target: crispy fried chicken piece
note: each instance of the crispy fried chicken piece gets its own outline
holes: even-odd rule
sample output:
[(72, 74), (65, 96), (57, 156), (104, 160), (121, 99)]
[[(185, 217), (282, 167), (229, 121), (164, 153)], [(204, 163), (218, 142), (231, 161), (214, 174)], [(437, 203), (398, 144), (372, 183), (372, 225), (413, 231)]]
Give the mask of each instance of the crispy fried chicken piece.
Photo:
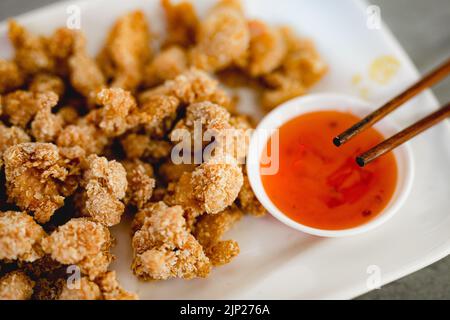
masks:
[(177, 110), (181, 102), (176, 97), (167, 95), (155, 95), (147, 98), (140, 106), (140, 112), (146, 115), (147, 121), (142, 121), (146, 132), (152, 136), (161, 138), (165, 136), (172, 127), (177, 114)]
[(0, 259), (27, 261), (32, 262), (42, 257), (44, 253), (41, 247), (41, 243), (46, 236), (46, 234), (42, 227), (35, 222), (31, 216), (23, 212), (6, 211), (8, 212), (0, 212)]
[(215, 215), (205, 215), (201, 216), (196, 224), (195, 223), (194, 235), (201, 245), (203, 246), (205, 253), (208, 257), (213, 265), (217, 266), (229, 263), (233, 258), (239, 254), (239, 246), (237, 242), (233, 240), (228, 240), (222, 241), (221, 239), (224, 233), (226, 233), (234, 224), (240, 220), (243, 215), (242, 211), (237, 208), (238, 207), (233, 206)]
[(253, 216), (260, 217), (266, 215), (267, 211), (262, 205), (256, 197), (252, 189), (246, 174), (244, 174), (244, 182), (242, 187), (239, 193), (237, 201), (237, 205), (241, 208), (244, 213), (247, 213)]
[(106, 271), (113, 257), (109, 251), (112, 244), (112, 240), (108, 228), (101, 224), (86, 218), (74, 218), (61, 226), (42, 242), (43, 250), (55, 260), (63, 264), (68, 265), (74, 264), (78, 266), (83, 274), (86, 274), (92, 280)]
[(188, 69), (188, 65), (187, 54), (181, 47), (177, 46), (171, 46), (157, 54), (151, 63), (147, 65), (144, 71), (144, 87), (151, 87), (162, 84), (165, 80), (171, 80)]
[(50, 109), (57, 105), (58, 97), (54, 92), (36, 93), (28, 91), (23, 91), (19, 90), (6, 95), (3, 99), (3, 112), (7, 117), (9, 122), (13, 125), (26, 129), (28, 124), (41, 109)]
[(278, 28), (272, 27), (259, 20), (253, 20), (248, 22), (251, 37), (249, 50), (242, 60), (238, 63), (247, 73), (253, 77), (257, 77), (272, 72), (280, 66), (287, 52), (287, 45), (280, 29)]
[(182, 104), (188, 105), (193, 103), (202, 102), (210, 102), (222, 106), (228, 110), (233, 111), (235, 106), (233, 99), (230, 98), (225, 91), (220, 88), (218, 81), (212, 78), (206, 73), (200, 70), (192, 68), (187, 71), (179, 75), (173, 80), (166, 81), (163, 85), (143, 92), (140, 94), (139, 101), (143, 104), (148, 99), (157, 95), (164, 95), (173, 96), (180, 100)]
[(7, 127), (0, 123), (0, 170), (3, 165), (3, 154), (6, 149), (14, 145), (26, 142), (31, 142), (30, 138), (22, 128), (14, 126), (10, 127)]
[(20, 271), (13, 271), (0, 278), (0, 300), (26, 300), (30, 299), (33, 293), (33, 288), (35, 283), (24, 273)]
[(15, 62), (2, 59), (0, 59), (0, 94), (6, 93), (10, 91), (14, 90), (20, 87), (24, 84), (24, 77), (22, 73)]
[(62, 97), (64, 93), (65, 89), (65, 85), (63, 80), (59, 77), (55, 75), (47, 73), (39, 73), (34, 76), (29, 85), (29, 90), (36, 93), (45, 93), (51, 91), (57, 94), (58, 97)]
[(105, 45), (98, 58), (98, 61), (104, 73), (109, 78), (114, 79), (110, 87), (119, 87), (127, 90), (134, 91), (142, 80), (144, 66), (146, 65), (149, 60), (151, 55), (150, 42), (151, 38), (148, 24), (143, 11), (134, 11), (118, 19), (109, 34)]
[(145, 218), (146, 218), (150, 217), (153, 213), (154, 212), (159, 211), (163, 211), (169, 208), (169, 206), (164, 202), (163, 201), (159, 201), (159, 202), (148, 203), (136, 213), (132, 222), (132, 230), (133, 234), (139, 230), (140, 229), (141, 229), (144, 224)]
[(46, 143), (21, 143), (8, 148), (4, 153), (5, 172), (6, 180), (6, 189), (9, 203), (14, 203), (20, 208), (34, 213), (34, 218), (41, 223), (47, 223), (55, 211), (55, 210), (63, 206), (65, 197), (70, 195), (75, 191), (79, 174), (78, 167), (80, 161), (84, 154), (81, 149), (77, 148), (59, 150), (55, 145)]
[(223, 0), (212, 9), (204, 20), (200, 23), (197, 34), (197, 44), (191, 52), (191, 56), (192, 64), (196, 67), (208, 71), (217, 71), (225, 68), (231, 65), (245, 54), (248, 49), (250, 42), (250, 34), (249, 29), (241, 8), (237, 1), (229, 0)]
[(183, 210), (180, 206), (176, 206), (158, 210), (154, 210), (149, 217), (145, 218), (142, 228), (135, 233), (132, 243), (135, 255), (132, 267), (135, 275), (144, 280), (161, 280), (178, 277), (177, 278), (191, 279), (197, 277), (206, 277), (210, 271), (210, 263), (198, 241), (192, 236), (186, 228), (186, 223), (183, 217)]
[(78, 33), (75, 35), (74, 46), (74, 51), (68, 60), (70, 75), (70, 80), (73, 87), (86, 98), (91, 103), (96, 94), (105, 84), (106, 80), (95, 60), (88, 55), (85, 42), (85, 39), (82, 34)]
[(102, 294), (100, 289), (98, 285), (87, 277), (82, 277), (78, 283), (78, 287), (70, 288), (66, 285), (64, 285), (61, 293), (58, 299), (61, 300), (102, 300)]
[(184, 47), (189, 47), (195, 44), (196, 35), (199, 22), (194, 8), (190, 2), (185, 1), (174, 4), (169, 0), (160, 0), (165, 13), (167, 34), (164, 44), (166, 47), (174, 45), (178, 45)]
[(128, 134), (121, 139), (121, 144), (123, 148), (128, 159), (144, 158), (152, 160), (159, 160), (165, 158), (169, 156), (171, 152), (172, 146), (168, 141), (162, 140), (156, 140), (152, 139), (147, 135), (131, 133), (132, 134)]
[(321, 79), (327, 71), (327, 67), (320, 56), (311, 40), (297, 37), (289, 28), (282, 28), (281, 30), (286, 43), (288, 50), (287, 54), (282, 63), (281, 67), (272, 73), (265, 76), (265, 80), (268, 85), (273, 88), (263, 93), (262, 100), (263, 107), (270, 109), (296, 96), (303, 94), (309, 88)]
[(80, 194), (77, 195), (76, 204), (80, 211), (81, 215), (90, 217), (94, 220), (107, 226), (112, 226), (119, 223), (125, 208), (124, 203), (121, 201), (125, 196), (127, 188), (127, 175), (125, 169), (119, 162), (114, 161), (108, 161), (106, 158), (95, 155), (91, 155), (83, 162), (84, 171), (82, 180), (80, 184), (83, 189)]
[(37, 142), (54, 142), (61, 131), (64, 123), (62, 118), (58, 115), (51, 112), (51, 107), (48, 105), (38, 111), (35, 116), (31, 124), (31, 133)]
[(150, 199), (156, 184), (156, 181), (153, 177), (153, 169), (151, 165), (143, 162), (138, 159), (133, 160), (129, 160), (122, 162), (123, 165), (127, 173), (128, 189), (127, 187), (126, 195), (124, 200), (125, 204), (130, 205), (136, 206), (138, 209), (143, 207)]
[(243, 174), (241, 168), (233, 157), (226, 155), (212, 158), (198, 167), (193, 172), (191, 178), (191, 182), (195, 199), (199, 202), (203, 210), (209, 214), (215, 214), (224, 210), (234, 202), (243, 184)]
[(67, 125), (74, 124), (78, 121), (79, 117), (78, 111), (77, 111), (76, 107), (69, 105), (67, 105), (62, 107), (57, 111), (57, 115), (62, 119), (64, 124)]
[(56, 141), (57, 145), (60, 147), (68, 147), (77, 146), (81, 148), (85, 151), (87, 155), (94, 154), (103, 154), (104, 149), (108, 145), (109, 141), (108, 137), (95, 125), (87, 121), (83, 117), (75, 124), (69, 125), (64, 128), (60, 133)]
[(115, 137), (125, 133), (126, 130), (138, 124), (139, 121), (134, 116), (137, 112), (137, 104), (131, 93), (120, 88), (102, 89), (97, 95), (96, 99), (98, 104), (99, 104), (103, 107), (92, 111), (88, 114), (87, 119), (98, 125), (101, 130), (109, 137)]
[(32, 75), (41, 72), (52, 71), (54, 68), (54, 62), (48, 54), (46, 47), (46, 42), (44, 38), (32, 34), (14, 20), (9, 20), (9, 38), (15, 50), (15, 55), (14, 60), (23, 72), (28, 75)]
[(137, 300), (138, 296), (135, 294), (127, 291), (121, 287), (117, 280), (115, 271), (110, 271), (97, 278), (96, 283), (98, 284), (103, 295), (104, 300)]

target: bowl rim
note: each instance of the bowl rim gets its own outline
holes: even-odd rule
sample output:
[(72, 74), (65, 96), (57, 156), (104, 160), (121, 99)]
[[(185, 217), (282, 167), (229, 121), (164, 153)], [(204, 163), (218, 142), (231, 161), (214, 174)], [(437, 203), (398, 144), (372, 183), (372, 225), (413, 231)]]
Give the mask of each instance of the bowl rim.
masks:
[[(374, 109), (369, 103), (358, 98), (338, 93), (319, 93), (302, 96), (292, 99), (282, 104), (266, 115), (258, 125), (251, 138), (248, 153), (246, 168), (250, 184), (257, 198), (270, 214), (283, 223), (295, 229), (312, 235), (324, 237), (340, 237), (356, 235), (375, 229), (390, 219), (396, 214), (407, 199), (412, 188), (415, 170), (413, 155), (408, 142), (394, 150), (398, 170), (397, 185), (393, 196), (385, 208), (376, 217), (364, 224), (353, 228), (334, 230), (320, 229), (305, 225), (291, 219), (275, 206), (267, 194), (263, 186), (259, 168), (261, 154), (272, 132), (288, 121), (296, 117), (310, 112), (330, 110), (347, 111), (362, 117)], [(374, 126), (378, 130), (385, 136), (389, 136), (399, 131), (399, 127), (389, 118), (385, 118)]]

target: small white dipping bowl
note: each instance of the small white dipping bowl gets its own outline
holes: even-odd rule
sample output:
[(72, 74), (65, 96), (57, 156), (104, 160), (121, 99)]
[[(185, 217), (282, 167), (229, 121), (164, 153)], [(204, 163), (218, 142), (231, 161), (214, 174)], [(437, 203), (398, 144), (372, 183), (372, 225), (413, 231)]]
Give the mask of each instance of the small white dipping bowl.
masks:
[[(290, 120), (303, 114), (318, 111), (330, 110), (348, 112), (362, 118), (374, 110), (365, 102), (356, 98), (340, 94), (326, 93), (328, 94), (313, 94), (293, 99), (281, 105), (272, 111), (260, 122), (251, 139), (247, 161), (247, 170), (250, 183), (257, 198), (268, 211), (276, 218), (290, 227), (309, 234), (325, 237), (340, 237), (354, 235), (366, 232), (379, 226), (392, 217), (400, 208), (407, 198), (412, 186), (414, 171), (412, 154), (408, 142), (393, 151), (397, 162), (398, 172), (397, 185), (393, 196), (385, 209), (370, 221), (357, 227), (339, 230), (328, 230), (315, 228), (304, 225), (291, 219), (276, 207), (266, 193), (262, 181), (260, 171), (260, 164), (261, 156), (269, 139), (274, 131)], [(389, 119), (385, 118), (373, 126), (387, 138), (400, 131)], [(331, 144), (334, 137), (330, 137)], [(339, 152), (338, 147), (335, 152)]]

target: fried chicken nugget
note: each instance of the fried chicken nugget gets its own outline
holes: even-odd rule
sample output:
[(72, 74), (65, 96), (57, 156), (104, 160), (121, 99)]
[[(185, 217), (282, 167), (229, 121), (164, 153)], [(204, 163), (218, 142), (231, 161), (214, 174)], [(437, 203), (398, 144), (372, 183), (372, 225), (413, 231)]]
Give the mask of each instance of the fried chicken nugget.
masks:
[(149, 217), (145, 218), (142, 228), (134, 234), (132, 243), (135, 255), (132, 267), (134, 273), (140, 278), (144, 280), (163, 280), (176, 277), (178, 278), (191, 279), (197, 277), (206, 277), (210, 271), (210, 264), (209, 260), (204, 253), (200, 244), (186, 228), (186, 224), (183, 214), (183, 210), (180, 206), (176, 206), (153, 211)]
[(17, 260), (31, 262), (41, 258), (44, 254), (41, 244), (46, 235), (46, 234), (42, 227), (35, 222), (33, 218), (24, 212), (6, 211), (8, 212), (0, 212), (0, 260), (4, 259), (11, 260)]
[(151, 87), (162, 84), (165, 80), (171, 80), (188, 69), (188, 60), (186, 52), (182, 48), (178, 46), (171, 46), (157, 54), (150, 64), (145, 67), (144, 74), (143, 85), (146, 87)]
[(112, 240), (108, 228), (101, 224), (86, 218), (74, 218), (58, 228), (46, 238), (42, 242), (43, 250), (55, 260), (65, 265), (77, 265), (83, 274), (87, 275), (92, 281), (98, 276), (106, 272), (109, 265), (113, 258), (109, 250), (112, 244)]
[(153, 169), (151, 165), (143, 162), (138, 159), (130, 160), (122, 162), (123, 165), (127, 173), (128, 186), (124, 200), (125, 204), (130, 205), (136, 206), (138, 209), (143, 207), (152, 197), (153, 190), (156, 184), (156, 181), (153, 177)]
[(9, 122), (13, 125), (26, 129), (29, 123), (39, 111), (45, 109), (50, 109), (57, 105), (58, 100), (58, 96), (53, 92), (38, 93), (27, 91), (18, 90), (7, 95), (3, 99), (3, 112), (7, 117)]
[(0, 58), (0, 95), (16, 89), (20, 87), (24, 84), (24, 76), (14, 61), (8, 61)]
[(0, 170), (3, 165), (3, 154), (5, 150), (14, 145), (32, 141), (28, 135), (22, 128), (14, 126), (8, 127), (0, 123)]
[(88, 121), (92, 121), (94, 123), (109, 137), (116, 137), (126, 132), (129, 128), (137, 125), (140, 121), (137, 114), (137, 105), (135, 100), (131, 93), (120, 88), (112, 88), (108, 89), (102, 89), (96, 96), (97, 103), (103, 106), (99, 109), (93, 110), (87, 116)]
[(0, 300), (29, 300), (33, 293), (33, 288), (35, 283), (24, 273), (20, 271), (13, 271), (0, 278)]
[(10, 20), (8, 25), (9, 29), (8, 34), (11, 42), (15, 50), (15, 55), (14, 60), (23, 72), (28, 75), (32, 75), (41, 72), (51, 72), (54, 68), (54, 62), (48, 54), (46, 46), (46, 42), (44, 38), (32, 34), (14, 20)]
[(8, 198), (8, 202), (14, 203), (20, 208), (34, 213), (34, 218), (41, 223), (47, 223), (57, 209), (63, 206), (65, 197), (71, 195), (77, 187), (77, 182), (79, 174), (79, 164), (84, 154), (81, 149), (77, 148), (67, 149), (59, 149), (55, 145), (47, 143), (20, 143), (9, 148), (4, 152), (4, 156), (6, 183), (6, 190)]
[(79, 209), (82, 216), (90, 217), (94, 220), (107, 226), (112, 226), (118, 224), (125, 209), (125, 204), (120, 200), (124, 199), (128, 185), (126, 172), (123, 166), (118, 162), (114, 161), (108, 161), (106, 158), (95, 155), (89, 155), (83, 163), (84, 170), (83, 177), (80, 184), (83, 189), (76, 197), (76, 204)]
[(57, 94), (58, 97), (62, 97), (65, 91), (65, 85), (63, 80), (58, 76), (52, 74), (46, 73), (38, 73), (33, 77), (29, 86), (29, 91), (37, 93), (45, 93), (51, 91)]
[(224, 210), (235, 201), (243, 184), (243, 175), (242, 170), (235, 159), (227, 154), (222, 156), (213, 157), (198, 167), (193, 172), (191, 178), (191, 182), (195, 199), (199, 202), (203, 210), (209, 214), (216, 214)]
[(182, 104), (188, 105), (193, 103), (202, 102), (211, 102), (222, 106), (230, 111), (234, 111), (234, 102), (227, 94), (224, 90), (219, 87), (219, 83), (209, 75), (207, 73), (195, 68), (192, 68), (187, 71), (177, 76), (175, 79), (167, 81), (161, 86), (145, 91), (140, 94), (139, 101), (143, 104), (148, 99), (157, 95), (164, 95), (173, 96), (180, 100)]
[(272, 27), (259, 20), (253, 20), (248, 22), (251, 37), (249, 49), (247, 53), (242, 60), (237, 63), (246, 70), (245, 71), (253, 77), (257, 77), (272, 72), (280, 66), (287, 52), (287, 45), (280, 29), (275, 27)]
[(185, 164), (183, 163), (179, 164), (175, 164), (169, 159), (160, 166), (158, 170), (159, 175), (161, 176), (165, 183), (177, 182), (180, 179), (184, 172), (190, 172), (194, 171), (197, 165), (193, 164)]
[(118, 19), (109, 34), (104, 47), (98, 57), (98, 62), (104, 73), (109, 78), (114, 79), (110, 87), (119, 87), (127, 90), (134, 91), (142, 80), (144, 66), (147, 64), (151, 56), (150, 42), (151, 38), (148, 24), (143, 11), (134, 11)]
[(62, 130), (64, 122), (62, 118), (58, 115), (51, 112), (51, 106), (46, 106), (38, 111), (35, 116), (31, 124), (31, 133), (37, 142), (54, 142), (59, 134)]
[(292, 98), (305, 93), (305, 91), (321, 79), (326, 73), (328, 69), (311, 40), (297, 37), (293, 31), (286, 27), (281, 29), (284, 38), (287, 45), (288, 50), (280, 68), (269, 74), (264, 77), (267, 84), (273, 88), (263, 93), (262, 100), (263, 107), (270, 109)]
[(242, 211), (237, 208), (238, 207), (233, 206), (215, 215), (204, 215), (199, 218), (197, 223), (195, 224), (194, 235), (204, 249), (206, 254), (214, 266), (226, 264), (230, 262), (233, 258), (239, 254), (239, 246), (237, 242), (233, 240), (222, 241), (221, 239), (224, 233), (226, 233), (234, 224), (240, 220), (243, 215)]
[(191, 61), (193, 66), (208, 71), (217, 71), (225, 68), (231, 65), (238, 60), (245, 54), (249, 47), (250, 41), (250, 32), (241, 8), (238, 1), (228, 0), (223, 0), (212, 9), (204, 20), (200, 23), (197, 34), (197, 43), (191, 53)]
[(167, 34), (164, 44), (165, 47), (176, 45), (184, 47), (189, 47), (195, 44), (196, 37), (199, 21), (194, 8), (190, 2), (181, 2), (174, 4), (169, 0), (160, 0), (165, 13)]

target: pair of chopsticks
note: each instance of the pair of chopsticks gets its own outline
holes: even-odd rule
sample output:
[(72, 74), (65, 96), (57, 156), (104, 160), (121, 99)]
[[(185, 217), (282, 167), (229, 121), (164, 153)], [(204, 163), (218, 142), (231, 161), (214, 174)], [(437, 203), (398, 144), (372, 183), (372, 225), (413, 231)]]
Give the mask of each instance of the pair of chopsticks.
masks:
[[(347, 142), (358, 134), (372, 126), (406, 102), (427, 88), (432, 86), (446, 77), (450, 72), (450, 58), (447, 61), (432, 71), (416, 83), (372, 113), (333, 139), (333, 143), (338, 147)], [(387, 153), (431, 127), (450, 116), (450, 101), (445, 106), (388, 139), (382, 142), (371, 149), (356, 157), (356, 161), (359, 166), (363, 167), (383, 155)]]

